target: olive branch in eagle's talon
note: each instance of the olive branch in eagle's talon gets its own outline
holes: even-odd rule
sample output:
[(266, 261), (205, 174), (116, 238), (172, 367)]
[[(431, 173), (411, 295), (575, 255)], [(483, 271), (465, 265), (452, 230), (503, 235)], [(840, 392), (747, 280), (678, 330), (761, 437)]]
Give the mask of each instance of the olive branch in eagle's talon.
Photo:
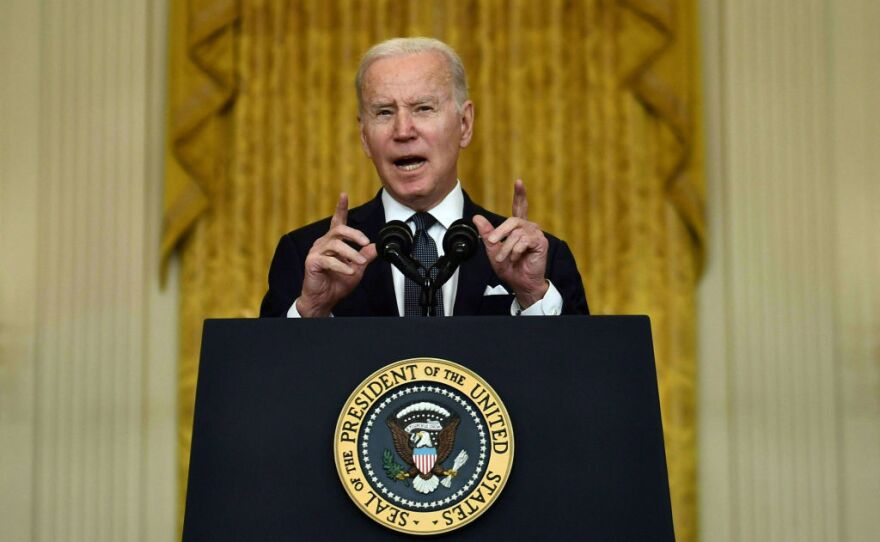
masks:
[(394, 481), (403, 481), (405, 486), (409, 488), (409, 483), (407, 480), (410, 476), (409, 472), (403, 468), (403, 466), (394, 461), (393, 452), (386, 448), (383, 453), (383, 469), (388, 477)]

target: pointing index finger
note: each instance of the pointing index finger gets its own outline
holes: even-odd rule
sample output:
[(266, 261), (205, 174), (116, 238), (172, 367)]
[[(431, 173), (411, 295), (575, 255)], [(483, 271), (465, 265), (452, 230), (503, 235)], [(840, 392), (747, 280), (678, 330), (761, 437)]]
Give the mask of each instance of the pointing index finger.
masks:
[(527, 221), (528, 205), (526, 194), (526, 190), (523, 181), (520, 179), (516, 179), (514, 186), (514, 193), (512, 211), (512, 216), (519, 218), (526, 219)]
[(342, 192), (337, 203), (334, 213), (331, 219), (330, 227), (332, 228), (338, 225), (346, 225), (347, 221), (348, 207), (348, 197), (346, 193)]

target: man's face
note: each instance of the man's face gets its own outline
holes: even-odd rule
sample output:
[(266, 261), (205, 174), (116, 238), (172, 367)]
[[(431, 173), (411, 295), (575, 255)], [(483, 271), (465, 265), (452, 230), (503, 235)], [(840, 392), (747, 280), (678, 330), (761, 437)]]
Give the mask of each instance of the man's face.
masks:
[(373, 162), (385, 188), (396, 200), (416, 210), (428, 210), (437, 205), (454, 187), (457, 179), (457, 162), (459, 151), (470, 143), (473, 123), (473, 103), (466, 101), (459, 112), (454, 100), (452, 80), (446, 60), (440, 53), (427, 52), (376, 60), (366, 71), (362, 84), (363, 108), (360, 119), (362, 145), (367, 155)]

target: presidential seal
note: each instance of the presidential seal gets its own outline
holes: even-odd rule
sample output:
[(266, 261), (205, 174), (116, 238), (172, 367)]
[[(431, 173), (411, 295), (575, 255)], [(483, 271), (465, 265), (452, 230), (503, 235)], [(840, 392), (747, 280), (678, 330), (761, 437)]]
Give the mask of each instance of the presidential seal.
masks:
[(371, 375), (358, 386), (345, 403), (336, 426), (334, 448), (337, 471), (348, 494), (361, 510), (378, 523), (395, 530), (411, 534), (435, 534), (454, 530), (476, 519), (496, 501), (509, 477), (514, 451), (513, 433), (506, 409), (493, 389), (477, 374), (453, 362), (430, 358), (415, 358), (392, 363)]

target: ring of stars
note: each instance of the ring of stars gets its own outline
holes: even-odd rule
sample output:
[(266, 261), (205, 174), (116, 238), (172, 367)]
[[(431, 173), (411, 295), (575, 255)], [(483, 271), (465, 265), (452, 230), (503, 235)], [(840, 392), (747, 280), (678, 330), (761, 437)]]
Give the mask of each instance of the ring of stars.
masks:
[[(444, 506), (456, 501), (468, 493), (480, 478), (487, 458), (487, 441), (483, 425), (478, 414), (478, 410), (473, 407), (463, 398), (453, 391), (437, 386), (430, 386), (421, 385), (407, 387), (393, 393), (378, 404), (366, 423), (362, 440), (362, 450), (361, 454), (364, 470), (375, 489), (379, 491), (389, 500), (401, 505), (416, 509), (429, 510)], [(447, 397), (462, 407), (467, 415), (471, 417), (479, 433), (480, 451), (477, 457), (477, 466), (473, 474), (468, 480), (463, 487), (447, 497), (427, 502), (414, 501), (400, 496), (384, 485), (373, 469), (368, 454), (369, 437), (374, 424), (382, 411), (398, 398), (417, 392), (432, 392)]]

